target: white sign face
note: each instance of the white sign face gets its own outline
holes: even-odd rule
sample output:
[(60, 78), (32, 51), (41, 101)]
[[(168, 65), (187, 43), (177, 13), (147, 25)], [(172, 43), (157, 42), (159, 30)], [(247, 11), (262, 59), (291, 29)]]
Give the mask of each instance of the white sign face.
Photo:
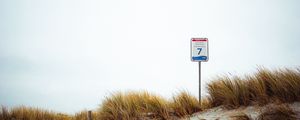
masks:
[(208, 39), (206, 38), (192, 38), (191, 41), (191, 60), (195, 62), (201, 61), (205, 62), (208, 61)]

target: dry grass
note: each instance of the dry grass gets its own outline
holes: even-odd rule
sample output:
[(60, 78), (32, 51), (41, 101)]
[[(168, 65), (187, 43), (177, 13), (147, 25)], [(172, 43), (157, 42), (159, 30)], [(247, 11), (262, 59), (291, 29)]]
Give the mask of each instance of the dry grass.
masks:
[(289, 102), (299, 101), (300, 93), (300, 71), (298, 70), (286, 69), (282, 69), (271, 71), (267, 69), (263, 68), (259, 68), (257, 73), (251, 76), (247, 76), (243, 78), (237, 77), (233, 77), (231, 78), (227, 76), (223, 77), (220, 77), (215, 81), (209, 84), (207, 88), (210, 96), (211, 103), (213, 107), (223, 105), (229, 108), (233, 108), (255, 104), (263, 105), (270, 102), (277, 101), (284, 103)]
[(189, 93), (185, 91), (182, 91), (174, 97), (173, 96), (173, 101), (171, 103), (171, 107), (173, 111), (176, 116), (183, 117), (189, 115), (190, 115), (201, 110), (201, 107), (199, 103), (199, 100), (197, 99)]
[(154, 119), (168, 119), (169, 117), (169, 109), (167, 100), (166, 100), (161, 97), (156, 95), (150, 94), (147, 92), (133, 92), (123, 93), (119, 92), (111, 95), (111, 97), (107, 97), (103, 102), (98, 112), (99, 116), (98, 118), (101, 119), (111, 120), (120, 119), (124, 120), (133, 119), (139, 119), (143, 117), (148, 117)]
[(202, 98), (200, 107), (202, 111), (203, 110), (204, 110), (212, 108), (211, 100), (212, 101), (210, 98), (211, 97), (205, 97), (203, 98)]
[(10, 109), (10, 110), (2, 106), (1, 108), (0, 115), (0, 119), (3, 120), (39, 120), (70, 120), (71, 118), (71, 117), (65, 114), (57, 113), (46, 110), (44, 110), (36, 108), (27, 107), (21, 106), (22, 107), (17, 107)]
[(272, 105), (265, 108), (260, 115), (259, 114), (258, 120), (297, 120), (296, 115), (296, 114), (289, 106), (284, 104), (279, 104), (281, 105)]
[[(86, 120), (88, 115), (88, 110), (84, 110), (82, 111), (81, 111), (77, 113), (73, 116), (72, 115), (72, 120)], [(92, 120), (97, 120), (97, 116), (98, 116), (97, 112), (92, 112)]]
[(231, 116), (231, 119), (229, 120), (252, 120), (248, 115), (242, 112), (238, 113), (237, 115)]
[[(228, 108), (236, 108), (241, 106), (256, 105), (264, 105), (275, 101), (279, 103), (284, 103), (300, 101), (300, 69), (278, 69), (273, 71), (263, 68), (259, 68), (255, 74), (240, 77), (236, 76), (232, 77), (224, 76), (218, 78), (207, 85), (209, 95), (201, 101), (201, 106), (198, 100), (192, 95), (185, 91), (183, 91), (177, 94), (170, 100), (165, 99), (160, 96), (146, 92), (125, 92), (127, 93), (117, 92), (112, 94), (104, 100), (98, 110), (93, 112), (93, 118), (99, 120), (121, 120), (156, 119), (160, 119), (164, 120), (169, 119), (174, 119), (178, 117), (185, 117), (199, 111), (223, 105)], [(19, 119), (26, 120), (37, 120), (41, 119), (52, 120), (81, 120), (86, 119), (87, 111), (82, 111), (72, 116), (35, 108), (23, 107), (13, 108), (9, 110), (4, 107), (2, 107), (0, 111), (0, 119), (3, 120)], [(285, 113), (291, 113), (290, 111), (284, 109), (278, 112)], [(247, 119), (247, 116), (241, 116), (240, 119)]]
[(125, 119), (123, 120), (132, 119), (140, 119), (144, 118), (153, 119), (161, 119), (165, 120), (169, 119), (173, 119), (177, 117), (183, 117), (199, 111), (201, 110), (200, 105), (197, 99), (193, 96), (187, 92), (183, 91), (174, 96), (172, 100), (166, 100), (159, 96), (152, 94), (147, 93), (149, 92), (131, 92), (123, 93), (119, 92), (113, 94), (104, 101), (98, 111), (98, 118), (101, 119), (113, 120), (114, 119)]
[(238, 77), (230, 78), (226, 76), (221, 78), (220, 77), (217, 81), (211, 82), (213, 83), (208, 84), (208, 91), (210, 96), (211, 103), (213, 107), (224, 105), (227, 107), (238, 107), (241, 105), (249, 105), (250, 101), (249, 96), (250, 98), (250, 93), (248, 87), (250, 86), (247, 86), (246, 81), (240, 80), (242, 79)]

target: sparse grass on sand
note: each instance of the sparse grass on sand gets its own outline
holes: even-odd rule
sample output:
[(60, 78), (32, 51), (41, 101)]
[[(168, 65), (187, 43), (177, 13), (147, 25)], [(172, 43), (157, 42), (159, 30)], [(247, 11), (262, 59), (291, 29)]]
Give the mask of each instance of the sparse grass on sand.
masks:
[[(93, 118), (99, 120), (116, 120), (159, 119), (163, 120), (180, 118), (188, 116), (196, 112), (218, 106), (224, 106), (227, 108), (237, 108), (241, 106), (258, 105), (265, 105), (271, 103), (288, 103), (300, 101), (300, 69), (284, 69), (270, 70), (263, 68), (259, 68), (255, 74), (240, 77), (236, 76), (231, 77), (227, 76), (219, 77), (207, 85), (208, 96), (202, 100), (200, 105), (198, 100), (192, 95), (185, 91), (175, 94), (172, 99), (166, 99), (160, 96), (143, 91), (144, 92), (116, 92), (107, 97), (102, 103), (96, 112), (93, 112)], [(81, 120), (86, 119), (87, 111), (82, 111), (72, 116), (63, 114), (56, 113), (39, 109), (21, 107), (8, 110), (3, 106), (0, 115), (0, 119), (6, 120), (12, 118), (28, 120), (37, 120), (41, 119), (52, 120)], [(278, 107), (283, 110), (278, 112), (284, 113), (293, 113), (284, 108)], [(241, 116), (238, 118), (248, 119), (247, 116)], [(264, 111), (263, 116), (267, 115)]]
[(71, 118), (71, 116), (65, 114), (52, 112), (52, 111), (45, 110), (37, 108), (27, 107), (23, 106), (19, 107), (17, 107), (10, 109), (10, 110), (2, 106), (0, 112), (0, 120), (70, 120)]
[(259, 115), (258, 120), (297, 120), (296, 115), (296, 113), (286, 104), (281, 104), (279, 105), (275, 105), (269, 106), (262, 110), (261, 114)]

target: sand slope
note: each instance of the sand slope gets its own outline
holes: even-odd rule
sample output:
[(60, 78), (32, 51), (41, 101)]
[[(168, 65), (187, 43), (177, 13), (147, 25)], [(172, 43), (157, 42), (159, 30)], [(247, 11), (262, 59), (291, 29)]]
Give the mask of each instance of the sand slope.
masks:
[[(250, 117), (250, 119), (256, 119), (260, 114), (261, 110), (265, 109), (266, 107), (270, 105), (275, 105), (273, 104), (267, 104), (269, 105), (261, 106), (257, 106), (241, 107), (237, 109), (228, 110), (221, 106), (222, 107), (218, 107), (210, 109), (197, 113), (193, 114), (191, 117), (183, 119), (184, 120), (217, 120), (233, 120), (246, 114), (246, 115)], [(291, 104), (288, 104), (290, 108), (294, 110), (297, 114), (297, 118), (300, 119), (300, 102), (295, 102)]]

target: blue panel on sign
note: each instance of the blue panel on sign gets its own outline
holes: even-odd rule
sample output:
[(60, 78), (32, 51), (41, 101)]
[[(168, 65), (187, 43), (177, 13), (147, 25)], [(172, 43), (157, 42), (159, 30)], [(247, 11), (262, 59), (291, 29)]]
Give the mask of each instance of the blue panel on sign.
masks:
[(197, 61), (206, 61), (207, 60), (207, 56), (198, 56), (196, 57), (192, 57), (192, 60)]

